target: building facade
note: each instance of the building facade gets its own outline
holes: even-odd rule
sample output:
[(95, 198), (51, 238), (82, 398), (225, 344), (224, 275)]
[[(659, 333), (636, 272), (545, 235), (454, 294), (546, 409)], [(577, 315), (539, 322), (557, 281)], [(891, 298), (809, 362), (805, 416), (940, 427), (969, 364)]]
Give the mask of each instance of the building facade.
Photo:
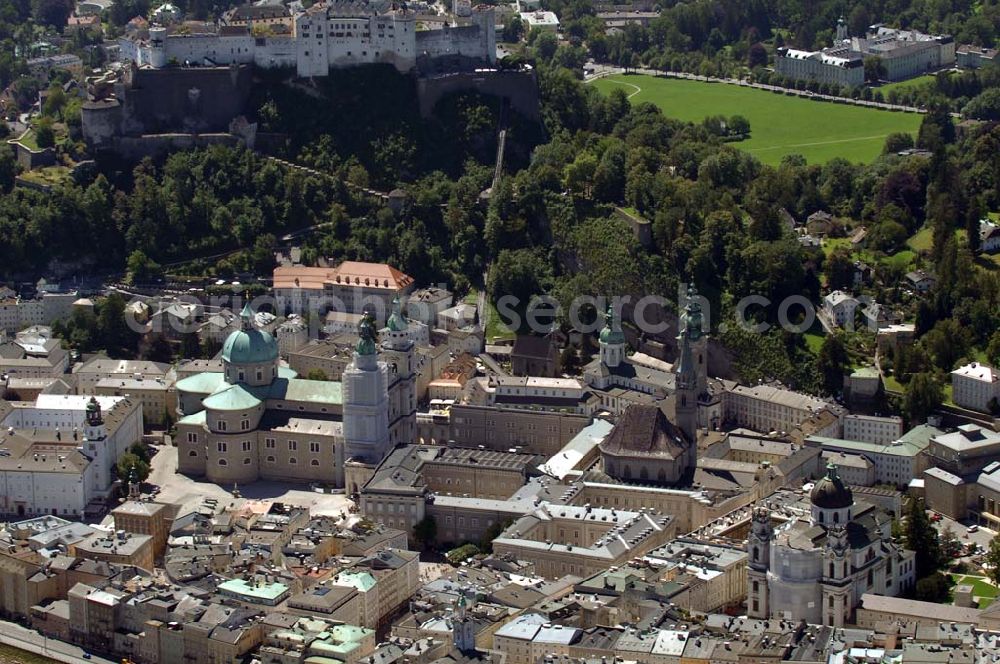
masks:
[(795, 509), (789, 519), (776, 527), (772, 524), (772, 512), (764, 506), (754, 509), (748, 543), (748, 613), (749, 617), (804, 620), (810, 623), (841, 627), (852, 622), (855, 609), (865, 593), (900, 595), (915, 585), (915, 554), (894, 543), (891, 536), (891, 517), (868, 504), (856, 504), (851, 491), (840, 478), (835, 466), (829, 464), (827, 475), (813, 486), (808, 498), (808, 511)]
[[(218, 483), (251, 482), (260, 478), (321, 483), (339, 487), (345, 486), (345, 462), (352, 458), (363, 459), (376, 465), (390, 448), (390, 440), (403, 440), (406, 432), (415, 430), (415, 417), (401, 411), (389, 427), (389, 404), (392, 397), (404, 402), (408, 399), (389, 395), (389, 368), (378, 358), (373, 319), (365, 317), (363, 334), (342, 382), (299, 379), (294, 372), (279, 366), (277, 341), (269, 334), (252, 326), (253, 313), (248, 304), (242, 313), (243, 329), (233, 333), (222, 347), (223, 371), (197, 373), (178, 381), (178, 468), (181, 473), (203, 476)], [(412, 392), (412, 376), (405, 371), (394, 384), (397, 391)]]

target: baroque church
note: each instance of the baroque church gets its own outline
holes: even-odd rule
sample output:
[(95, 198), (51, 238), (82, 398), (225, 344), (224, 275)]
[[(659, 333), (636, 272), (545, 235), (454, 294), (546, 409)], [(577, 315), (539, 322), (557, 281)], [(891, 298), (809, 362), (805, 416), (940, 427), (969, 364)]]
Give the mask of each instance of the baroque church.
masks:
[[(690, 287), (679, 321), (678, 357), (669, 372), (673, 395), (661, 403), (634, 403), (625, 408), (612, 432), (599, 446), (604, 473), (616, 480), (675, 486), (690, 485), (696, 465), (699, 399), (707, 389), (706, 338), (703, 332), (703, 319), (694, 288)], [(610, 306), (605, 316), (606, 324), (599, 336), (600, 351), (599, 364), (591, 368), (591, 375), (606, 385), (631, 384), (643, 370), (625, 352), (625, 337)], [(661, 377), (661, 385), (667, 385)]]
[(341, 381), (306, 380), (279, 364), (278, 342), (271, 334), (254, 326), (254, 312), (248, 302), (241, 314), (241, 328), (227, 337), (222, 350), (222, 372), (203, 372), (177, 381), (178, 406), (177, 439), (179, 472), (223, 484), (252, 482), (258, 480), (300, 481), (356, 489), (395, 445), (414, 442), (416, 413), (414, 345), (407, 330), (409, 325), (396, 299), (379, 345), (374, 319), (367, 313), (359, 324), (359, 340)]
[(851, 490), (838, 475), (836, 465), (827, 465), (827, 475), (815, 483), (807, 499), (790, 492), (780, 492), (771, 498), (783, 503), (780, 509), (758, 508), (754, 511), (748, 541), (748, 616), (756, 618), (775, 618), (841, 627), (851, 622), (864, 593), (897, 596), (912, 588), (915, 583), (915, 554), (892, 540), (891, 533), (892, 516), (873, 505), (855, 501)]

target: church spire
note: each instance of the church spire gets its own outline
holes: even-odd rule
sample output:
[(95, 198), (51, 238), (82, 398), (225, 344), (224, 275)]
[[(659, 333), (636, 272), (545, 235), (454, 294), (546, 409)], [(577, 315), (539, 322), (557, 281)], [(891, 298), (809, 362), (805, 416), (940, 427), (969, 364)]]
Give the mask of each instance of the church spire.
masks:
[(392, 302), (392, 311), (387, 322), (388, 329), (392, 332), (403, 332), (408, 329), (409, 323), (405, 316), (402, 312), (400, 299), (397, 295)]

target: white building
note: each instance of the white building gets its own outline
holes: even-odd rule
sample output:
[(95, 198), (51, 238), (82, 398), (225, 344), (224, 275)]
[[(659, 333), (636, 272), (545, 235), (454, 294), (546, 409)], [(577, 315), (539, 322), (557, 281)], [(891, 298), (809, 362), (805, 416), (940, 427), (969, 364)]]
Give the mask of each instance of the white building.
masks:
[(108, 496), (114, 480), (113, 468), (120, 455), (141, 438), (143, 427), (142, 411), (139, 403), (122, 397), (91, 397), (72, 395), (40, 395), (33, 404), (16, 404), (4, 417), (0, 426), (0, 512), (19, 515), (56, 514), (81, 517), (89, 505)]
[(990, 366), (981, 363), (973, 362), (954, 370), (951, 374), (951, 379), (953, 391), (953, 401), (958, 406), (981, 412), (991, 412), (991, 404), (995, 409), (1000, 401), (1000, 372)]
[(987, 253), (992, 253), (1000, 251), (1000, 226), (989, 220), (984, 220), (980, 222), (980, 250)]
[(836, 290), (826, 295), (823, 299), (823, 305), (824, 311), (832, 322), (838, 327), (846, 327), (849, 323), (853, 324), (856, 309), (859, 305), (859, 302), (849, 294), (839, 290)]
[(851, 53), (846, 48), (826, 49), (819, 51), (807, 51), (783, 47), (777, 49), (775, 55), (775, 71), (784, 76), (798, 80), (813, 80), (818, 82), (850, 87), (858, 86), (864, 84), (864, 72), (863, 59)]
[(843, 439), (886, 445), (898, 440), (903, 434), (903, 419), (898, 416), (891, 416), (885, 417), (860, 414), (848, 414), (843, 417)]
[(876, 483), (905, 486), (915, 477), (919, 477), (929, 464), (926, 451), (933, 437), (943, 433), (940, 429), (927, 425), (919, 425), (890, 443), (886, 444), (848, 440), (819, 436), (810, 436), (806, 438), (807, 444), (819, 445), (826, 452), (842, 452), (848, 454), (858, 454), (870, 460), (874, 466)]
[(790, 48), (778, 48), (775, 57), (775, 70), (782, 75), (798, 80), (808, 80), (851, 87), (865, 83), (864, 58), (877, 57), (884, 67), (884, 78), (891, 81), (902, 80), (954, 65), (956, 61), (955, 43), (951, 35), (931, 35), (912, 30), (895, 29), (880, 25), (871, 26), (865, 36), (848, 38), (846, 27), (841, 18), (834, 45), (818, 51), (807, 51)]
[(849, 454), (837, 451), (822, 451), (821, 458), (824, 465), (831, 464), (836, 465), (839, 473), (845, 483), (849, 485), (865, 487), (876, 484), (875, 465), (867, 458), (859, 454)]
[(254, 36), (247, 25), (226, 25), (212, 32), (171, 31), (160, 25), (149, 28), (149, 39), (121, 38), (121, 53), (138, 64), (161, 68), (173, 63), (252, 64), (262, 68), (294, 67), (299, 77), (326, 76), (330, 69), (377, 63), (391, 64), (402, 72), (412, 71), (419, 61), (456, 57), (491, 63), (496, 61), (495, 21), (492, 7), (476, 6), (465, 23), (418, 30), (415, 12), (402, 5), (383, 0), (367, 3), (338, 0), (330, 3), (318, 3), (293, 15), (291, 35)]
[(412, 321), (417, 321), (429, 326), (436, 324), (437, 314), (451, 307), (453, 299), (452, 293), (445, 289), (436, 287), (430, 287), (413, 291), (407, 299), (406, 306), (407, 317)]
[(309, 339), (309, 333), (307, 324), (300, 316), (292, 315), (275, 329), (275, 336), (278, 342), (279, 352), (283, 357), (287, 357), (291, 351), (307, 343)]
[(557, 31), (560, 25), (557, 15), (553, 12), (538, 9), (534, 11), (520, 13), (520, 17), (523, 23), (527, 25), (530, 29), (534, 29), (552, 31)]
[(755, 618), (773, 618), (839, 627), (853, 623), (854, 610), (865, 593), (899, 596), (915, 585), (915, 554), (894, 542), (891, 533), (892, 517), (872, 505), (855, 502), (852, 492), (838, 475), (836, 466), (830, 465), (826, 475), (813, 486), (807, 501), (795, 496), (783, 505), (784, 521), (774, 525), (771, 509), (762, 507), (755, 509), (747, 542), (749, 557), (748, 580), (748, 616)]
[(11, 298), (0, 300), (0, 328), (12, 334), (26, 327), (40, 325), (50, 325), (54, 322), (67, 318), (70, 314), (73, 303), (79, 298), (76, 292), (66, 293), (50, 293), (46, 292), (33, 299)]

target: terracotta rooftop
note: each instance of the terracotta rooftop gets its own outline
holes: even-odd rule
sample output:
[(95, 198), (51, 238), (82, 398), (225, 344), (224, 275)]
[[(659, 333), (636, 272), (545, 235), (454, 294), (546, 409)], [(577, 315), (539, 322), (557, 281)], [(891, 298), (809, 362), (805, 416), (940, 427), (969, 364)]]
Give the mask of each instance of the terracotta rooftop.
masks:
[(296, 266), (292, 267), (279, 267), (274, 270), (274, 288), (298, 288), (322, 290), (326, 283), (362, 286), (372, 288), (399, 290), (405, 289), (414, 283), (413, 278), (386, 264), (346, 261), (335, 268), (311, 267)]

